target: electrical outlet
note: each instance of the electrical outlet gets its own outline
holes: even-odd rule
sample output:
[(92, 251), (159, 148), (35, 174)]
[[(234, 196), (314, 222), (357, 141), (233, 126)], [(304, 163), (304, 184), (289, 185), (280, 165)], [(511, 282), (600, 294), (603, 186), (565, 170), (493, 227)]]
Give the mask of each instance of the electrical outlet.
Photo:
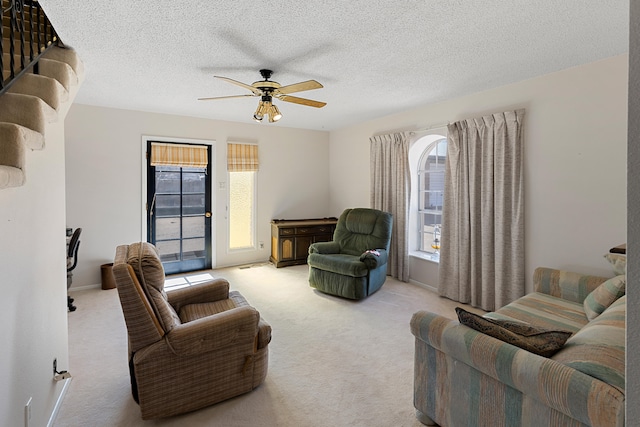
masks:
[(29, 427), (30, 426), (31, 416), (31, 409), (32, 397), (29, 397), (24, 409), (24, 423), (25, 427)]

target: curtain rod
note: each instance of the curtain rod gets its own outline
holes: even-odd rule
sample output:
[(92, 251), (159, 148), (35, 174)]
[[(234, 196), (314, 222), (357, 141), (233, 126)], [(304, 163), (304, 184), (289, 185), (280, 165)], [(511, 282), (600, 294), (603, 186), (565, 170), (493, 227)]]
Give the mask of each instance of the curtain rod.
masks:
[(434, 129), (448, 126), (452, 122), (447, 122), (443, 123), (435, 124), (421, 128), (410, 130), (407, 129), (403, 130), (394, 130), (378, 132), (372, 136), (378, 136), (385, 135), (397, 132), (407, 132), (412, 135), (414, 135), (418, 132), (422, 132)]
[(445, 127), (452, 123), (450, 122), (445, 122), (443, 123), (435, 124), (427, 126), (428, 127), (420, 128), (419, 129), (409, 132), (413, 134), (414, 134), (417, 132), (421, 132), (444, 127)]

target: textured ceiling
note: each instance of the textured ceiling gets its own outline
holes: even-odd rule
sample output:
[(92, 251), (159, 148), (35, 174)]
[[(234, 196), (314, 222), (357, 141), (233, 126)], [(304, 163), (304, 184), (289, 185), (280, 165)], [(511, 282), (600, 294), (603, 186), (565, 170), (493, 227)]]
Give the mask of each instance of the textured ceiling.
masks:
[(499, 0), (465, 1), (460, 0), (348, 1), (253, 0), (109, 1), (39, 0), (64, 42), (77, 50), (86, 67), (86, 79), (76, 99), (77, 103), (251, 123), (259, 99), (251, 97), (204, 102), (196, 98), (250, 93), (244, 89), (212, 77), (219, 74), (248, 84), (261, 79), (258, 70), (265, 67), (274, 70), (273, 80), (286, 85), (309, 79), (318, 80), (325, 88), (294, 94), (328, 103), (321, 109), (276, 101), (284, 117), (279, 123), (260, 125), (330, 130), (443, 100), (515, 82), (628, 52), (629, 0)]

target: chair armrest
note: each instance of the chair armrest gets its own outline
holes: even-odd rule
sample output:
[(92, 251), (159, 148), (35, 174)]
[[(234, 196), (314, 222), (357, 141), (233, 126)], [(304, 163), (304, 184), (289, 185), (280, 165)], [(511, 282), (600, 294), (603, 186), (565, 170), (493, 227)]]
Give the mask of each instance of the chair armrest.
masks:
[(258, 326), (257, 348), (258, 350), (266, 347), (271, 342), (272, 336), (272, 327), (263, 319), (261, 317)]
[(593, 276), (577, 273), (542, 267), (538, 267), (534, 272), (533, 278), (534, 284), (534, 291), (547, 294), (555, 297), (579, 303), (583, 303), (585, 298), (597, 287), (608, 279), (603, 277)]
[(309, 254), (313, 253), (326, 254), (333, 254), (340, 253), (340, 245), (334, 241), (328, 242), (317, 242), (310, 245), (308, 252)]
[(179, 325), (173, 328), (165, 337), (169, 346), (175, 354), (182, 356), (198, 354), (238, 344), (245, 343), (253, 348), (258, 330), (259, 314), (257, 310), (250, 306), (239, 307)]
[(376, 249), (378, 255), (371, 252), (365, 252), (360, 256), (360, 260), (366, 265), (367, 269), (371, 270), (376, 268), (387, 263), (388, 258), (388, 254), (387, 250), (383, 249)]
[[(488, 376), (587, 425), (605, 425), (624, 416), (624, 393), (610, 385), (554, 360), (537, 355), (476, 331), (457, 322), (436, 314), (419, 310), (411, 319), (411, 330), (416, 339), (416, 349), (420, 340), (448, 357), (465, 364), (484, 375)], [(445, 380), (453, 376), (452, 372), (439, 372), (438, 370), (455, 369), (455, 364), (439, 363), (443, 358), (433, 353), (434, 360), (415, 362), (437, 371), (437, 377)], [(451, 395), (469, 392), (466, 384), (439, 384), (445, 387), (449, 385), (454, 388), (460, 386), (460, 390), (450, 390)]]
[(178, 289), (167, 291), (167, 300), (174, 308), (178, 314), (181, 308), (190, 304), (212, 302), (228, 298), (229, 294), (229, 282), (224, 279), (219, 278)]

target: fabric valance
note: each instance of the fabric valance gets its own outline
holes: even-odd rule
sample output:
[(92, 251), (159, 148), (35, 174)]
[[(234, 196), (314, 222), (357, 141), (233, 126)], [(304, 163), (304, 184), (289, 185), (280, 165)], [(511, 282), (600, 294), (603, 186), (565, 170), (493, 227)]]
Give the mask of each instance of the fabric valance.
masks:
[(258, 145), (254, 144), (238, 143), (227, 143), (227, 168), (229, 172), (254, 171), (259, 171), (258, 152)]
[(151, 142), (151, 155), (150, 162), (151, 166), (171, 166), (197, 168), (206, 168), (208, 164), (207, 146)]

